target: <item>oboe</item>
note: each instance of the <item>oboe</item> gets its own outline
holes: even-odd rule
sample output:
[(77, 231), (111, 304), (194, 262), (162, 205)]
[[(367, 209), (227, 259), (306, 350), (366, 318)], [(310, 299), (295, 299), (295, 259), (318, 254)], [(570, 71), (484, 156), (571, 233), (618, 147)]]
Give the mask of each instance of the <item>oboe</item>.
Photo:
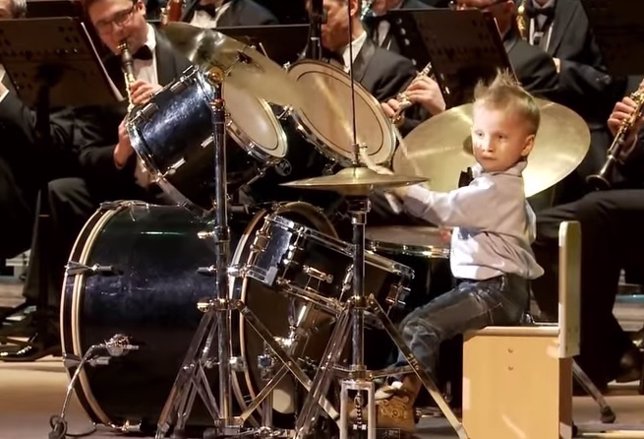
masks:
[[(391, 121), (395, 124), (399, 122), (402, 118), (403, 112), (413, 105), (404, 91), (396, 95), (396, 99), (401, 102), (399, 107), (391, 118)], [(413, 79), (410, 84), (417, 79), (424, 76), (429, 76), (433, 75), (433, 67), (430, 61)]]

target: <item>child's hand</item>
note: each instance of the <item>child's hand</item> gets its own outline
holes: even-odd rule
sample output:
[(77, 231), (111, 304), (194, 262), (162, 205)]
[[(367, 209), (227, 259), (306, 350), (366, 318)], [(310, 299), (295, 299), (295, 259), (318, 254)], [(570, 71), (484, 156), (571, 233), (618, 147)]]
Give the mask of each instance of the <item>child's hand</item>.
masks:
[(372, 165), (368, 167), (379, 174), (389, 175), (393, 175), (394, 174), (393, 171), (383, 166), (379, 165)]

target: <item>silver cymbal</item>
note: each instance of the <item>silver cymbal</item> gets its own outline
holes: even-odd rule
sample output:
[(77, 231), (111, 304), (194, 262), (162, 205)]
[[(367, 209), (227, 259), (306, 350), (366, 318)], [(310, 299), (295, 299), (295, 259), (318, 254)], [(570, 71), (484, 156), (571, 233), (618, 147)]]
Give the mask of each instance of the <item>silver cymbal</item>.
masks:
[(427, 180), (422, 177), (396, 175), (380, 174), (366, 167), (349, 167), (341, 170), (334, 175), (324, 176), (298, 180), (281, 184), (285, 186), (304, 189), (325, 190), (333, 191), (350, 196), (365, 196), (376, 189), (384, 189), (405, 186), (419, 183)]
[[(431, 190), (446, 192), (457, 188), (460, 172), (476, 163), (473, 153), (470, 134), (472, 123), (472, 104), (465, 104), (448, 110), (433, 117), (422, 123), (408, 134), (394, 155), (393, 168), (396, 173), (418, 175), (431, 177)], [(532, 196), (554, 185), (575, 169), (587, 153), (590, 142), (590, 134), (586, 122), (571, 109), (553, 102), (537, 99), (541, 114), (541, 123), (535, 139), (535, 145), (528, 159), (528, 165), (523, 174), (525, 182), (526, 196)]]
[(225, 72), (224, 83), (232, 81), (237, 88), (244, 90), (269, 102), (284, 106), (298, 106), (302, 104), (302, 98), (305, 94), (300, 91), (301, 87), (287, 74), (286, 70), (250, 46), (224, 34), (210, 29), (206, 29), (179, 22), (170, 22), (163, 29), (164, 33), (176, 50), (184, 55), (194, 64), (207, 71), (213, 68), (221, 69)]

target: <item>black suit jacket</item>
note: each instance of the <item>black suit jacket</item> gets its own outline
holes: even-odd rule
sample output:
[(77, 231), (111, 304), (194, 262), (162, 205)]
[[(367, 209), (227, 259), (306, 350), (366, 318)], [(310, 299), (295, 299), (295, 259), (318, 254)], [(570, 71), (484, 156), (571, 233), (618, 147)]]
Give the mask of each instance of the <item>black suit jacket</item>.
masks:
[(376, 46), (368, 37), (356, 57), (353, 67), (355, 80), (368, 90), (379, 101), (383, 101), (394, 96), (408, 85), (416, 74), (415, 68), (411, 61), (399, 55)]
[(76, 172), (77, 164), (77, 150), (73, 143), (74, 124), (72, 111), (68, 109), (54, 109), (50, 115), (49, 132), (50, 143), (45, 144), (37, 133), (37, 123), (36, 112), (23, 103), (16, 93), (7, 76), (2, 82), (9, 86), (9, 92), (0, 103), (0, 135), (2, 139), (0, 146), (0, 155), (10, 166), (15, 175), (16, 180), (23, 190), (30, 192), (37, 190), (42, 183), (54, 178), (67, 175)]
[[(136, 160), (133, 155), (127, 166), (121, 170), (116, 169), (113, 160), (113, 150), (118, 140), (118, 126), (125, 116), (127, 111), (127, 102), (122, 102), (114, 105), (76, 109), (76, 124), (78, 128), (75, 133), (75, 143), (80, 146), (79, 159), (83, 176), (90, 185), (126, 188), (134, 184), (134, 168)], [(164, 86), (171, 83), (180, 76), (183, 71), (191, 65), (188, 59), (174, 51), (168, 41), (163, 35), (156, 31), (156, 46), (155, 51), (158, 81), (160, 85)], [(124, 78), (121, 70), (119, 57), (112, 55), (105, 60), (106, 69), (117, 86), (125, 96)]]
[[(252, 0), (232, 0), (231, 6), (223, 13), (216, 26), (226, 27), (235, 26), (251, 26), (273, 24), (277, 24), (278, 20), (270, 11)], [(200, 0), (192, 0), (186, 4), (181, 21), (190, 22), (195, 14), (195, 9)]]
[(515, 30), (510, 30), (506, 35), (503, 41), (510, 63), (519, 82), (526, 90), (535, 96), (553, 100), (557, 100), (556, 98), (558, 90), (558, 79), (555, 65), (553, 59), (539, 47), (532, 46), (520, 37)]
[[(395, 35), (395, 27), (387, 17), (387, 16), (380, 18), (383, 20), (390, 21), (390, 29), (384, 39), (381, 46), (382, 47), (395, 53), (401, 54), (400, 48)], [(364, 21), (364, 25), (370, 39), (376, 43), (374, 35), (379, 22), (379, 18), (371, 17), (367, 16)], [(432, 9), (433, 7), (419, 0), (404, 0), (398, 9)]]
[(606, 126), (606, 120), (615, 102), (623, 96), (625, 88), (625, 81), (621, 78), (616, 79), (609, 75), (605, 66), (600, 52), (590, 28), (588, 19), (580, 0), (556, 0), (552, 34), (547, 49), (548, 55), (561, 59), (561, 67), (559, 77), (559, 102), (570, 107), (582, 116), (589, 124), (593, 128)]

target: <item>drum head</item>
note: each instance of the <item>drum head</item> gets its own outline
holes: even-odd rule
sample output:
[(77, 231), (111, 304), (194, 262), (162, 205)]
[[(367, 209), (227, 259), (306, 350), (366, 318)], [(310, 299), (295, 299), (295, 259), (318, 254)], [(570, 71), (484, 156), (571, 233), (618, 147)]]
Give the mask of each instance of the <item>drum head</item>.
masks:
[(228, 127), (228, 132), (241, 147), (256, 158), (268, 161), (272, 159), (276, 161), (285, 157), (287, 150), (287, 141), (285, 132), (266, 101), (253, 95), (235, 84), (233, 80), (225, 84), (223, 88), (226, 110), (230, 117), (230, 123)]
[[(317, 61), (308, 60), (295, 63), (289, 69), (289, 75), (308, 93), (303, 107), (294, 109), (293, 117), (307, 135), (325, 154), (345, 165), (350, 164), (353, 158), (353, 144), (351, 102), (351, 82), (349, 76), (343, 71), (331, 65)], [(355, 98), (357, 141), (359, 145), (366, 145), (368, 157), (376, 164), (386, 163), (391, 157), (395, 148), (395, 137), (393, 125), (386, 117), (377, 100), (359, 84), (355, 82)]]
[(367, 248), (377, 252), (385, 252), (391, 254), (427, 257), (428, 258), (449, 258), (450, 248), (449, 237), (443, 232), (439, 228), (427, 226), (384, 226), (382, 227), (367, 227), (366, 232)]

